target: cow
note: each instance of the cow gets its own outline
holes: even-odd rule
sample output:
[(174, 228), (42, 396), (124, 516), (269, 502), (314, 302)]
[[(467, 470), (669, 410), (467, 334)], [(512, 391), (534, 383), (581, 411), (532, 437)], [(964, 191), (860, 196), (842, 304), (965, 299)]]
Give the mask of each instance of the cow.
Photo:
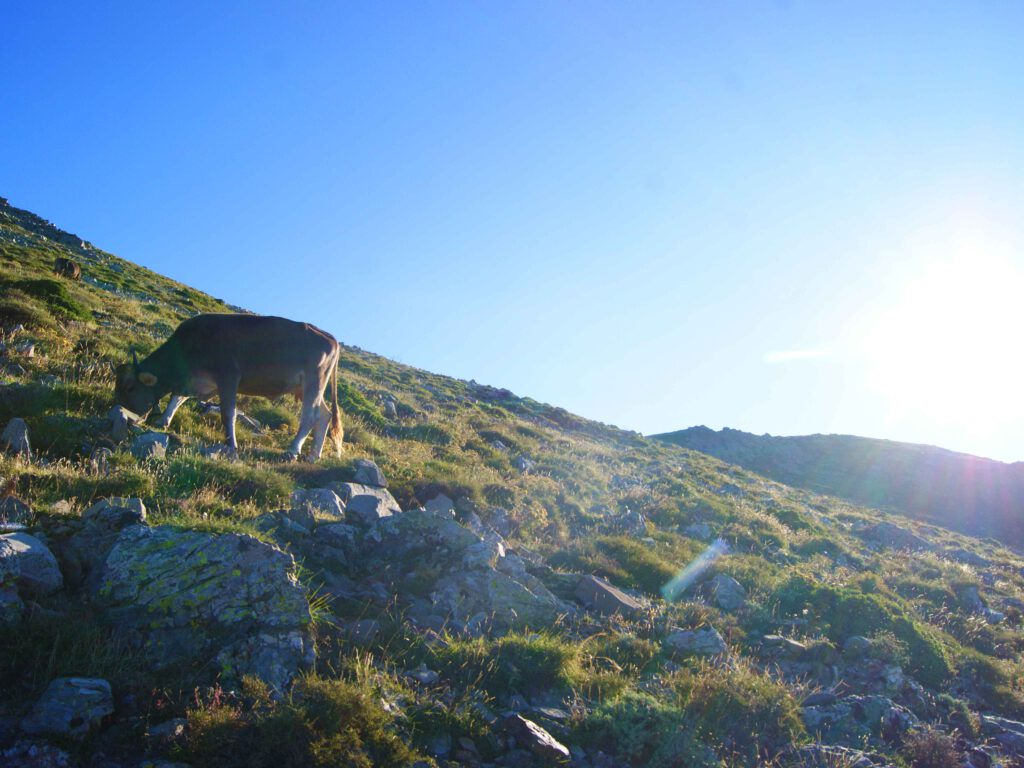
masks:
[[(233, 456), (237, 454), (235, 427), (237, 394), (244, 394), (273, 398), (292, 393), (302, 404), (299, 429), (287, 452), (293, 461), (301, 455), (303, 443), (312, 430), (314, 438), (308, 461), (315, 462), (320, 458), (328, 431), (340, 456), (343, 436), (337, 389), (337, 370), (340, 352), (339, 344), (331, 335), (313, 326), (279, 317), (238, 314), (202, 314), (184, 321), (160, 347), (140, 362), (133, 349), (131, 362), (116, 367), (115, 395), (119, 404), (144, 418), (166, 394), (172, 395), (159, 423), (168, 428), (177, 410), (190, 397), (205, 399), (219, 393), (220, 410), (227, 445)], [(330, 380), (333, 397), (332, 409), (328, 411), (323, 394)]]
[(81, 280), (81, 268), (79, 264), (70, 259), (62, 257), (56, 257), (53, 270), (56, 275), (66, 277), (72, 280)]

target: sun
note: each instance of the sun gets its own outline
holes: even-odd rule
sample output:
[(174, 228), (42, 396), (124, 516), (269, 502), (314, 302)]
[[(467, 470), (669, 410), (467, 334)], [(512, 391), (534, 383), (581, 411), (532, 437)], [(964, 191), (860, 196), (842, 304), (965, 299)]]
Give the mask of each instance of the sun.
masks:
[(1021, 416), (1024, 379), (1024, 350), (1021, 345), (1021, 334), (1024, 329), (1024, 269), (1010, 259), (970, 252), (925, 263), (907, 282), (896, 302), (875, 316), (861, 339), (862, 356), (868, 365), (868, 384), (883, 396), (895, 413), (917, 412), (936, 424), (956, 426), (977, 435), (988, 435)]

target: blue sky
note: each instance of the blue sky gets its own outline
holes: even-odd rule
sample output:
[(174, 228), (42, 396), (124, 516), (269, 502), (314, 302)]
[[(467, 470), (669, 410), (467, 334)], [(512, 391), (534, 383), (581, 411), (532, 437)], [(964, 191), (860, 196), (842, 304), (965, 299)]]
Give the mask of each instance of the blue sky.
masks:
[(0, 109), (0, 194), (126, 258), (255, 311), (310, 320), (344, 341), (432, 371), (499, 385), (599, 420), (648, 433), (701, 424), (777, 434), (840, 432), (935, 444), (1006, 460), (1024, 460), (1018, 294), (1024, 263), (1024, 5), (1017, 3), (808, 3), (218, 3), (5, 3), (0, 12), (3, 100)]

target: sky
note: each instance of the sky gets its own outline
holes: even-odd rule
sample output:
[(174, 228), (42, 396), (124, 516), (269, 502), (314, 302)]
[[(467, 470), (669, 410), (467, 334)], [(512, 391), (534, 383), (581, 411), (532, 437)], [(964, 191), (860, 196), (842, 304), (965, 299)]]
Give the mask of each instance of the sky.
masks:
[(311, 321), (345, 342), (427, 370), (499, 386), (604, 422), (650, 434), (700, 424), (782, 435), (836, 432), (931, 444), (1008, 461), (1024, 460), (1024, 380), (1020, 335), (1024, 319), (1024, 4), (1016, 2), (644, 2), (42, 3), (13, 0), (0, 6), (0, 194), (113, 253), (253, 311)]

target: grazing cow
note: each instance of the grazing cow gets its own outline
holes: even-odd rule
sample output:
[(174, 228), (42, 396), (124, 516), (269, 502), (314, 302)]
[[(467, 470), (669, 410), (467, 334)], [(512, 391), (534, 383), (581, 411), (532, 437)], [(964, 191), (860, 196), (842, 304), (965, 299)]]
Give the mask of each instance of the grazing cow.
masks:
[(70, 259), (62, 257), (56, 257), (53, 270), (56, 275), (66, 277), (72, 280), (81, 280), (81, 268), (79, 264)]
[[(340, 351), (338, 343), (331, 335), (311, 325), (282, 318), (239, 314), (202, 314), (182, 322), (166, 342), (141, 362), (133, 352), (133, 361), (119, 366), (116, 372), (115, 395), (120, 405), (143, 416), (153, 409), (166, 393), (172, 396), (160, 422), (167, 428), (178, 408), (190, 397), (206, 399), (219, 392), (221, 415), (227, 443), (232, 452), (238, 451), (235, 435), (237, 393), (273, 398), (290, 393), (302, 402), (299, 430), (288, 451), (292, 459), (298, 458), (306, 438), (312, 430), (314, 438), (309, 460), (315, 462), (321, 455), (328, 428), (340, 456), (343, 434), (337, 395), (337, 367)], [(332, 377), (333, 405), (328, 412), (323, 394)]]

